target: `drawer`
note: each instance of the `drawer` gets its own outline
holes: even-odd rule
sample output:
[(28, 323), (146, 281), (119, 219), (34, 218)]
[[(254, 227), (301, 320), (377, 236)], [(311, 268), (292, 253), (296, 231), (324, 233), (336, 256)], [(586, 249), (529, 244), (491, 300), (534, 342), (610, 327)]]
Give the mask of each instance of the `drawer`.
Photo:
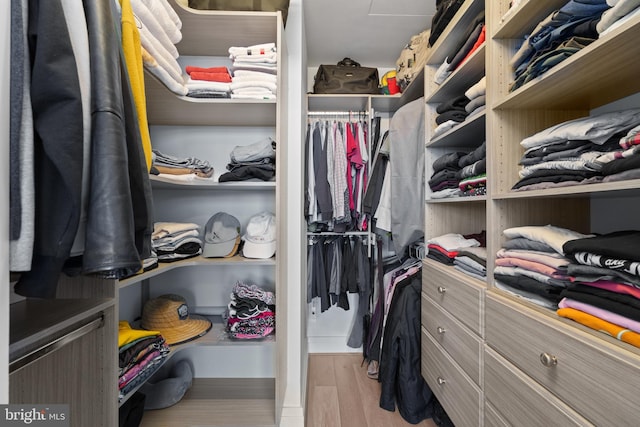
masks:
[(485, 398), (484, 415), (484, 427), (510, 427), (509, 424)]
[(482, 418), (481, 413), (481, 404), (482, 394), (480, 390), (473, 382), (453, 361), (439, 344), (433, 340), (423, 328), (421, 344), (422, 348), (421, 369), (423, 376), (453, 422), (456, 427), (477, 427), (481, 425)]
[(423, 292), (430, 298), (458, 319), (477, 334), (484, 337), (482, 328), (483, 322), (482, 316), (483, 292), (485, 288), (480, 281), (464, 274), (451, 267), (443, 265), (436, 265), (435, 261), (424, 260), (422, 271), (422, 280)]
[[(594, 424), (599, 425), (624, 426), (637, 424), (637, 409), (640, 405), (640, 395), (637, 391), (637, 378), (640, 378), (640, 358), (637, 354), (612, 344), (605, 339), (601, 340), (577, 327), (570, 326), (552, 313), (548, 316), (493, 293), (487, 293), (486, 304), (486, 338), (487, 344)], [(542, 364), (542, 357), (554, 357), (557, 363)]]
[(477, 385), (480, 385), (480, 373), (482, 346), (482, 341), (467, 328), (440, 307), (423, 293), (422, 295), (421, 314), (422, 325), (435, 341), (439, 343)]
[(556, 426), (560, 427), (571, 426), (587, 426), (592, 425), (534, 381), (529, 378), (490, 348), (487, 348), (485, 356), (485, 399), (493, 406), (495, 413), (487, 411), (486, 416), (491, 419), (486, 426), (504, 426), (505, 420), (508, 425), (546, 427)]

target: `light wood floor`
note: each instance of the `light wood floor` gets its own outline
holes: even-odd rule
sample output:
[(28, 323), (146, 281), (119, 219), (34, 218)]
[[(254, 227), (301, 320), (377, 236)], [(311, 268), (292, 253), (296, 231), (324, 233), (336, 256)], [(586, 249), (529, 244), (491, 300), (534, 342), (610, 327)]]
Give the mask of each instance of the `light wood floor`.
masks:
[[(361, 366), (362, 358), (361, 354), (343, 353), (345, 354), (309, 354), (309, 363), (306, 427), (390, 427), (413, 426), (401, 417), (398, 411), (390, 412), (379, 407), (379, 401), (381, 386), (377, 380), (371, 379), (366, 374), (367, 369), (366, 365)], [(427, 427), (437, 427), (433, 420), (429, 419), (421, 422), (416, 426)]]

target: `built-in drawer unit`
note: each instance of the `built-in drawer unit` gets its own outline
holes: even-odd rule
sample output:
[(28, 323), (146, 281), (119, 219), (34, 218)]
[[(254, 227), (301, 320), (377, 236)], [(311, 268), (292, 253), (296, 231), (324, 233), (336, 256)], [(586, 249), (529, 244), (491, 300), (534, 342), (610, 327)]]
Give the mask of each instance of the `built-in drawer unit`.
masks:
[[(547, 315), (528, 307), (514, 303), (508, 299), (493, 292), (488, 292), (486, 299), (486, 343), (525, 373), (554, 394), (593, 424), (601, 426), (624, 426), (637, 424), (637, 415), (640, 404), (637, 381), (640, 376), (640, 358), (637, 353), (626, 350), (603, 339), (595, 338), (592, 334), (566, 323), (551, 312)], [(485, 373), (485, 388), (492, 375), (490, 371)], [(492, 365), (485, 360), (485, 370)], [(505, 406), (493, 402), (498, 409)]]
[(481, 340), (468, 329), (441, 308), (432, 300), (423, 293), (422, 295), (421, 314), (421, 321), (423, 326), (435, 341), (437, 341), (462, 368), (479, 387), (481, 383), (480, 373), (481, 371), (481, 360), (482, 344)]
[(505, 420), (491, 404), (485, 398), (484, 415), (484, 427), (510, 427), (509, 423)]
[(560, 427), (571, 426), (590, 426), (591, 424), (562, 402), (491, 349), (487, 348), (485, 356), (485, 400), (501, 410), (500, 414), (509, 425), (527, 427), (532, 426), (547, 427), (556, 426)]
[(466, 374), (460, 369), (446, 352), (423, 328), (421, 344), (422, 350), (421, 370), (423, 376), (453, 422), (456, 427), (477, 427), (482, 425), (482, 392)]
[(482, 296), (485, 288), (480, 281), (464, 274), (451, 267), (443, 265), (438, 265), (433, 261), (425, 260), (422, 267), (423, 292), (430, 298), (458, 319), (478, 335), (483, 336), (482, 329), (483, 320), (482, 315)]

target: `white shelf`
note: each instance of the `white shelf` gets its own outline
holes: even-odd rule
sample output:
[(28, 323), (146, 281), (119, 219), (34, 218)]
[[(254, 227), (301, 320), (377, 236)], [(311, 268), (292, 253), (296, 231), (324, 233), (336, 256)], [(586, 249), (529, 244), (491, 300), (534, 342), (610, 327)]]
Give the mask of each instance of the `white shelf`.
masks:
[(276, 266), (276, 258), (262, 259), (251, 259), (237, 255), (229, 258), (205, 258), (201, 256), (190, 258), (184, 260), (167, 263), (159, 263), (157, 267), (153, 269), (119, 281), (118, 284), (121, 289), (162, 274), (174, 269), (186, 267), (201, 266), (223, 266), (236, 265), (240, 267), (245, 266)]
[(478, 146), (485, 140), (486, 120), (486, 112), (482, 112), (477, 114), (470, 119), (462, 122), (448, 131), (430, 141), (425, 145), (429, 148), (438, 147), (451, 147)]
[(177, 189), (200, 190), (240, 191), (245, 190), (275, 190), (277, 184), (273, 181), (262, 181), (256, 180), (218, 183), (212, 179), (203, 179), (187, 182), (179, 182), (167, 178), (154, 175), (149, 176), (153, 189), (169, 189), (173, 190)]

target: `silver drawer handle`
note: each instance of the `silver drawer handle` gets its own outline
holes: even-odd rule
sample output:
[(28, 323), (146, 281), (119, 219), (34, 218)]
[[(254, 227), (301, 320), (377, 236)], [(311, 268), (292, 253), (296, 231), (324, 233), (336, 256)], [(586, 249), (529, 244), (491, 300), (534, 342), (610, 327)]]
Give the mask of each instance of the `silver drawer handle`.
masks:
[(441, 385), (445, 384), (446, 380), (441, 377), (438, 377), (437, 380), (438, 384)]
[(558, 361), (557, 357), (548, 353), (545, 352), (540, 354), (540, 360), (543, 365), (547, 367), (552, 367), (557, 365)]
[(446, 332), (445, 328), (441, 327), (439, 327), (438, 326), (437, 331), (440, 334), (444, 334)]
[(437, 289), (438, 293), (443, 294), (446, 292), (446, 288), (441, 286), (440, 285)]

